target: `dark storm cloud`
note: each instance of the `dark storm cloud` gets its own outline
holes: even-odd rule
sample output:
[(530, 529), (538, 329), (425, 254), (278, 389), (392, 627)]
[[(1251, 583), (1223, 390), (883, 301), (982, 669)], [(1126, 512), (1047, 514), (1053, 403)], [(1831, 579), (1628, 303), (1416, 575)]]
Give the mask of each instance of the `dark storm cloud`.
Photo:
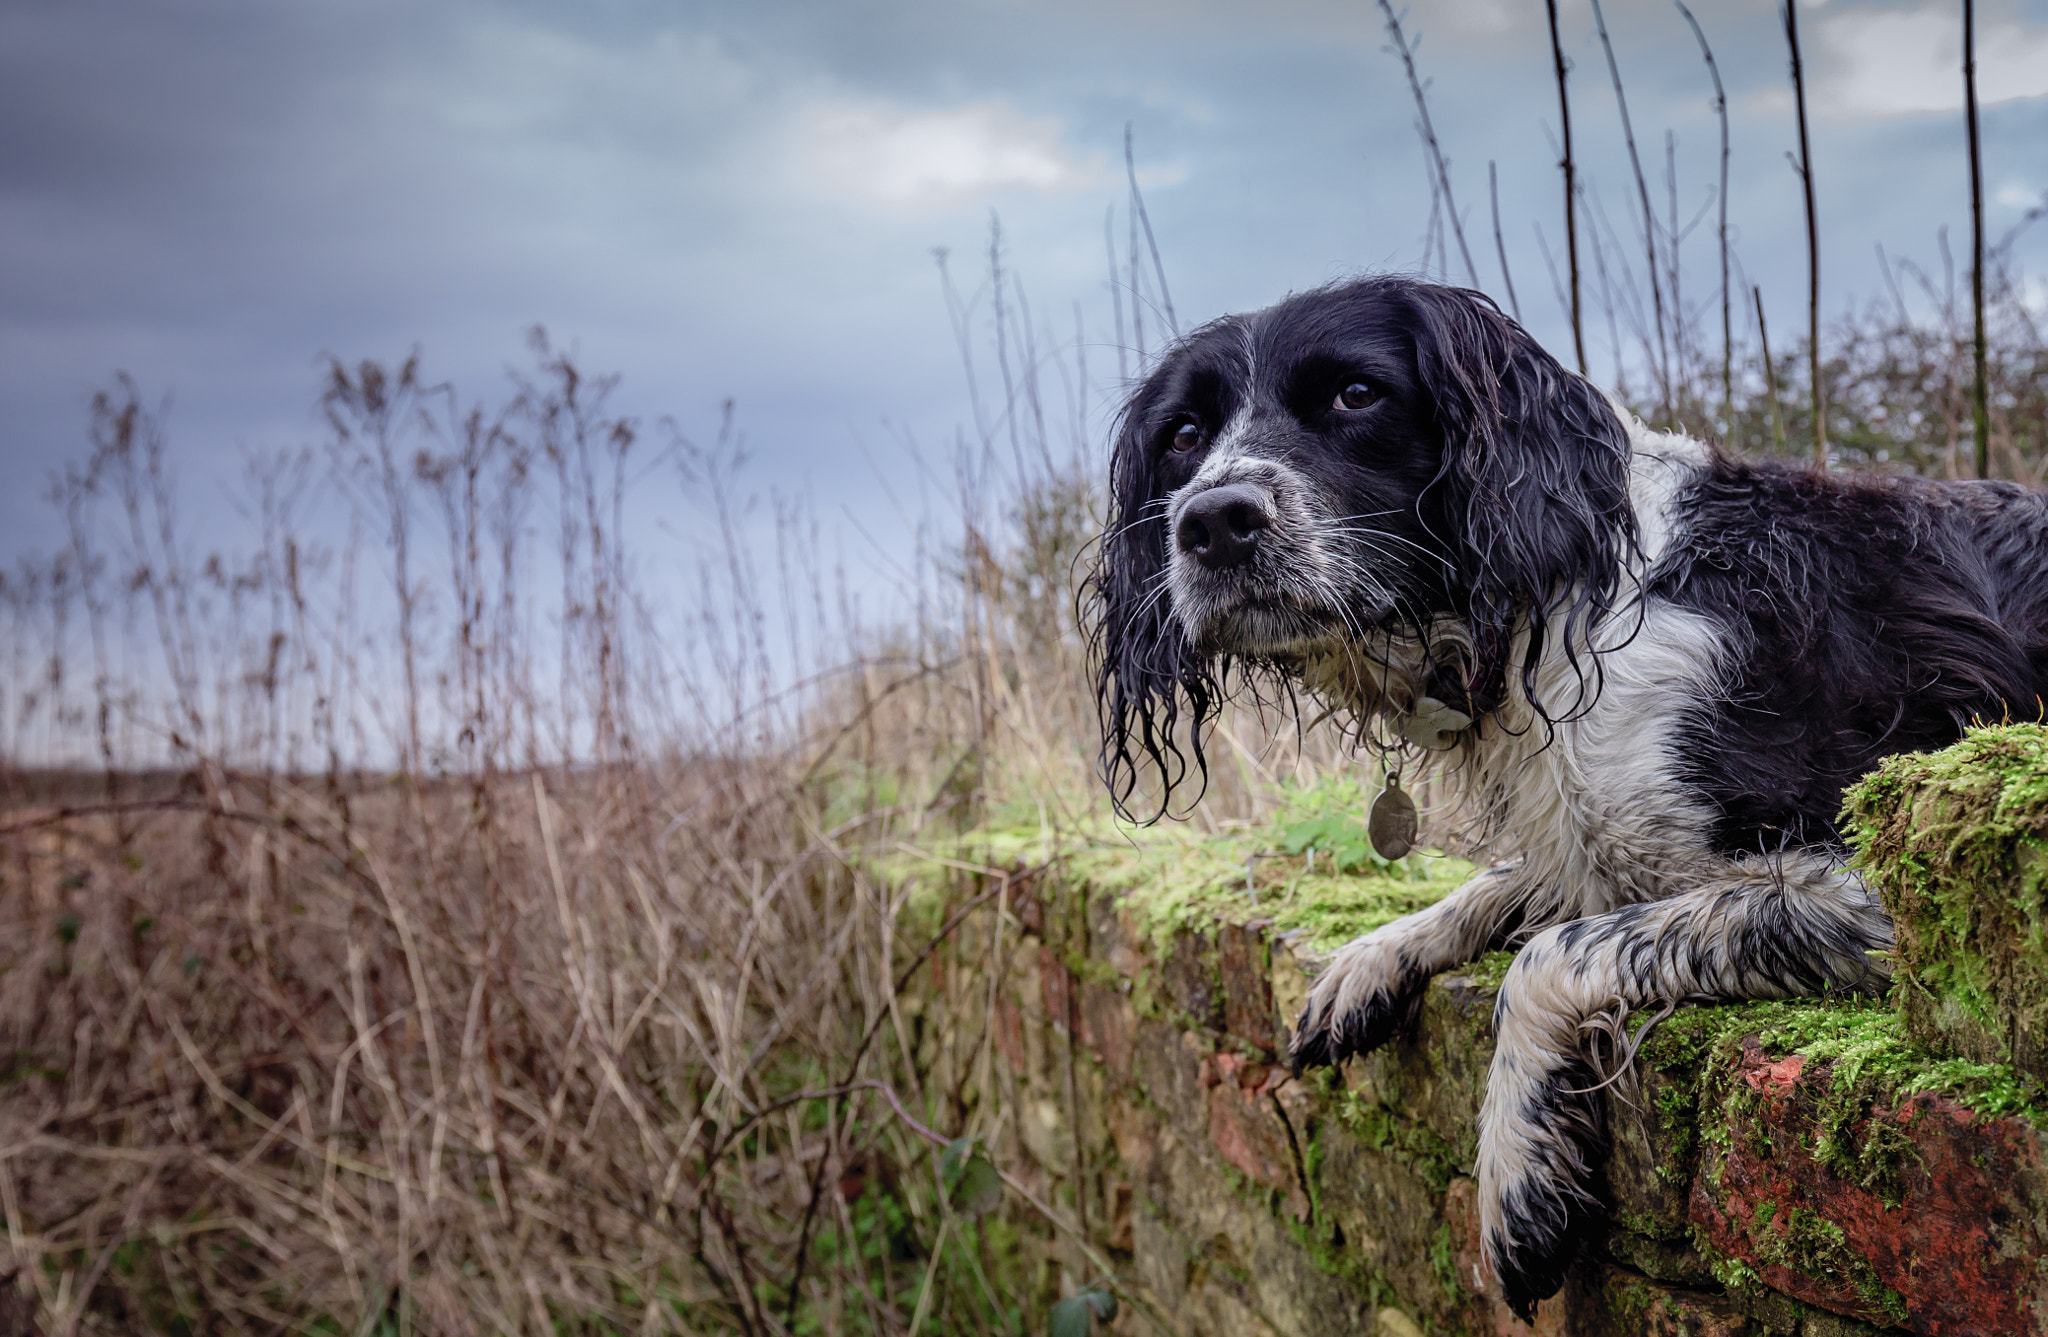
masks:
[[(1122, 126), (1134, 122), (1152, 209), (1183, 320), (1201, 319), (1363, 268), (1413, 265), (1429, 203), (1409, 98), (1371, 5), (1309, 0), (1273, 5), (1138, 0), (885, 4), (65, 4), (26, 1), (0, 11), (0, 452), (19, 485), (0, 506), (16, 541), (47, 536), (34, 482), (77, 446), (89, 393), (118, 368), (177, 398), (171, 428), (192, 482), (230, 471), (238, 447), (312, 439), (318, 354), (395, 356), (420, 343), (432, 369), (479, 393), (495, 385), (534, 322), (580, 344), (588, 364), (623, 371), (626, 406), (707, 432), (724, 396), (736, 396), (764, 475), (839, 503), (880, 506), (870, 455), (903, 476), (885, 421), (939, 443), (969, 414), (928, 248), (945, 245), (968, 283), (993, 209), (1003, 215), (1011, 259), (1062, 332), (1078, 299), (1100, 376), (1113, 362), (1102, 269), (1102, 211), (1122, 198)], [(1932, 260), (1936, 228), (1966, 224), (1957, 119), (1942, 98), (1941, 8), (1833, 4), (1806, 10), (1815, 71), (1816, 148), (1832, 307), (1875, 290), (1874, 243)], [(1510, 255), (1525, 316), (1555, 346), (1563, 331), (1533, 227), (1557, 242), (1553, 91), (1539, 3), (1442, 0), (1409, 8), (1482, 282), (1500, 288), (1486, 216), (1486, 162), (1498, 162)], [(1737, 143), (1731, 198), (1744, 271), (1791, 310), (1803, 285), (1797, 192), (1781, 156), (1793, 144), (1782, 45), (1769, 3), (1699, 6), (1731, 90)], [(1675, 130), (1683, 213), (1707, 203), (1716, 137), (1696, 47), (1673, 8), (1646, 0), (1608, 5), (1644, 151), (1660, 175), (1665, 127)], [(1989, 154), (1995, 229), (2014, 220), (2048, 182), (2037, 154), (2048, 112), (2024, 57), (2048, 30), (2048, 3), (1986, 9)], [(1626, 245), (1632, 195), (1588, 10), (1564, 4), (1588, 172)], [(1712, 297), (1704, 234), (1694, 234), (1695, 299)]]

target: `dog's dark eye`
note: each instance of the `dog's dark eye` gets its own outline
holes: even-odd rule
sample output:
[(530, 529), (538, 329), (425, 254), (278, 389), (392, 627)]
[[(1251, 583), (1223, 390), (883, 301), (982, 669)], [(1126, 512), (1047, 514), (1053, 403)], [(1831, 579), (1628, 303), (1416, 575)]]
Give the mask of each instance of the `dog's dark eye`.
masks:
[(1199, 424), (1191, 420), (1182, 423), (1175, 431), (1171, 439), (1170, 448), (1176, 453), (1186, 453), (1195, 449), (1202, 444), (1203, 434)]
[(1340, 411), (1357, 411), (1368, 407), (1378, 400), (1379, 395), (1371, 386), (1363, 382), (1354, 382), (1344, 387), (1336, 397), (1333, 408)]

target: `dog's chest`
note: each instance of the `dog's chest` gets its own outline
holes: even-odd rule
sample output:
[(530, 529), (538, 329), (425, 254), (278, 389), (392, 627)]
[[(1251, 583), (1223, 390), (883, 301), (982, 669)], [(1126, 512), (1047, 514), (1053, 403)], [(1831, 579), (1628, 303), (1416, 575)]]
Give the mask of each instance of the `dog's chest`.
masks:
[(1491, 720), (1482, 725), (1479, 745), (1443, 772), (1466, 830), (1501, 858), (1516, 858), (1533, 901), (1580, 915), (1669, 894), (1721, 860), (1710, 849), (1712, 812), (1697, 790), (1682, 781), (1675, 747), (1683, 720), (1712, 689), (1723, 653), (1717, 626), (1696, 614), (1664, 605), (1650, 607), (1632, 638), (1599, 656), (1604, 681), (1591, 707), (1571, 710), (1577, 683), (1562, 660), (1539, 673), (1539, 687), (1560, 719), (1553, 734), (1540, 723), (1512, 731)]

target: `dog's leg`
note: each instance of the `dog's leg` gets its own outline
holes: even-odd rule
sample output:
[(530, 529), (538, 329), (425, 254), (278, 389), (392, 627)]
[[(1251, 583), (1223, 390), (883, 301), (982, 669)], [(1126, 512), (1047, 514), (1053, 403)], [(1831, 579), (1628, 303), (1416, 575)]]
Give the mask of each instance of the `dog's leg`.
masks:
[(1796, 853), (1732, 866), (1728, 875), (1694, 891), (1553, 927), (1533, 936), (1506, 976), (1495, 1010), (1496, 1047), (1480, 1117), (1477, 1174), (1483, 1246), (1512, 1310), (1529, 1320), (1539, 1299), (1555, 1294), (1580, 1240), (1600, 1210), (1589, 1189), (1591, 1171), (1604, 1149), (1601, 1097), (1589, 1090), (1603, 1081), (1586, 1057), (1581, 1023), (1618, 1002), (1631, 1009), (1667, 1003), (1775, 998), (1878, 986), (1886, 976), (1882, 960), (1867, 955), (1892, 944), (1890, 919), (1860, 879), (1817, 853)]
[(1430, 976), (1474, 958), (1497, 939), (1519, 904), (1518, 864), (1504, 864), (1480, 873), (1432, 907), (1384, 925), (1342, 947), (1315, 982), (1289, 1047), (1295, 1071), (1334, 1064), (1376, 1048), (1413, 1023)]

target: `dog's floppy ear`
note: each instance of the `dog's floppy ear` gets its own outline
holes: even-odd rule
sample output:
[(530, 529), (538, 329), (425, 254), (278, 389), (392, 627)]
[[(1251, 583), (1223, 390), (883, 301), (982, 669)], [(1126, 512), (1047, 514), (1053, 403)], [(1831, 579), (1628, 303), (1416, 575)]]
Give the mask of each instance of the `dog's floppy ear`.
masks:
[[(1112, 446), (1110, 514), (1093, 569), (1084, 587), (1102, 738), (1099, 767), (1117, 810), (1129, 817), (1146, 767), (1156, 770), (1161, 788), (1158, 809), (1145, 815), (1147, 821), (1164, 814), (1174, 788), (1194, 774), (1207, 781), (1201, 731), (1220, 706), (1221, 692), (1210, 660), (1187, 641), (1166, 588), (1168, 552), (1167, 500), (1157, 470), (1157, 457), (1147, 437), (1148, 409), (1154, 389), (1143, 387), (1123, 409)], [(1185, 702), (1187, 752), (1176, 735)]]
[[(1625, 564), (1637, 553), (1637, 525), (1628, 494), (1630, 445), (1626, 430), (1602, 395), (1586, 380), (1567, 371), (1481, 293), (1419, 285), (1409, 291), (1420, 380), (1433, 405), (1445, 452), (1437, 487), (1449, 525), (1478, 655), (1475, 695), (1497, 698), (1505, 671), (1518, 668), (1524, 692), (1542, 717), (1551, 722), (1587, 707), (1598, 690), (1597, 660), (1590, 689), (1578, 657), (1587, 630), (1613, 610)], [(1545, 701), (1537, 690), (1535, 669), (1547, 637), (1560, 637), (1580, 684), (1575, 701)], [(1520, 664), (1510, 664), (1514, 635), (1525, 624), (1529, 635)]]

